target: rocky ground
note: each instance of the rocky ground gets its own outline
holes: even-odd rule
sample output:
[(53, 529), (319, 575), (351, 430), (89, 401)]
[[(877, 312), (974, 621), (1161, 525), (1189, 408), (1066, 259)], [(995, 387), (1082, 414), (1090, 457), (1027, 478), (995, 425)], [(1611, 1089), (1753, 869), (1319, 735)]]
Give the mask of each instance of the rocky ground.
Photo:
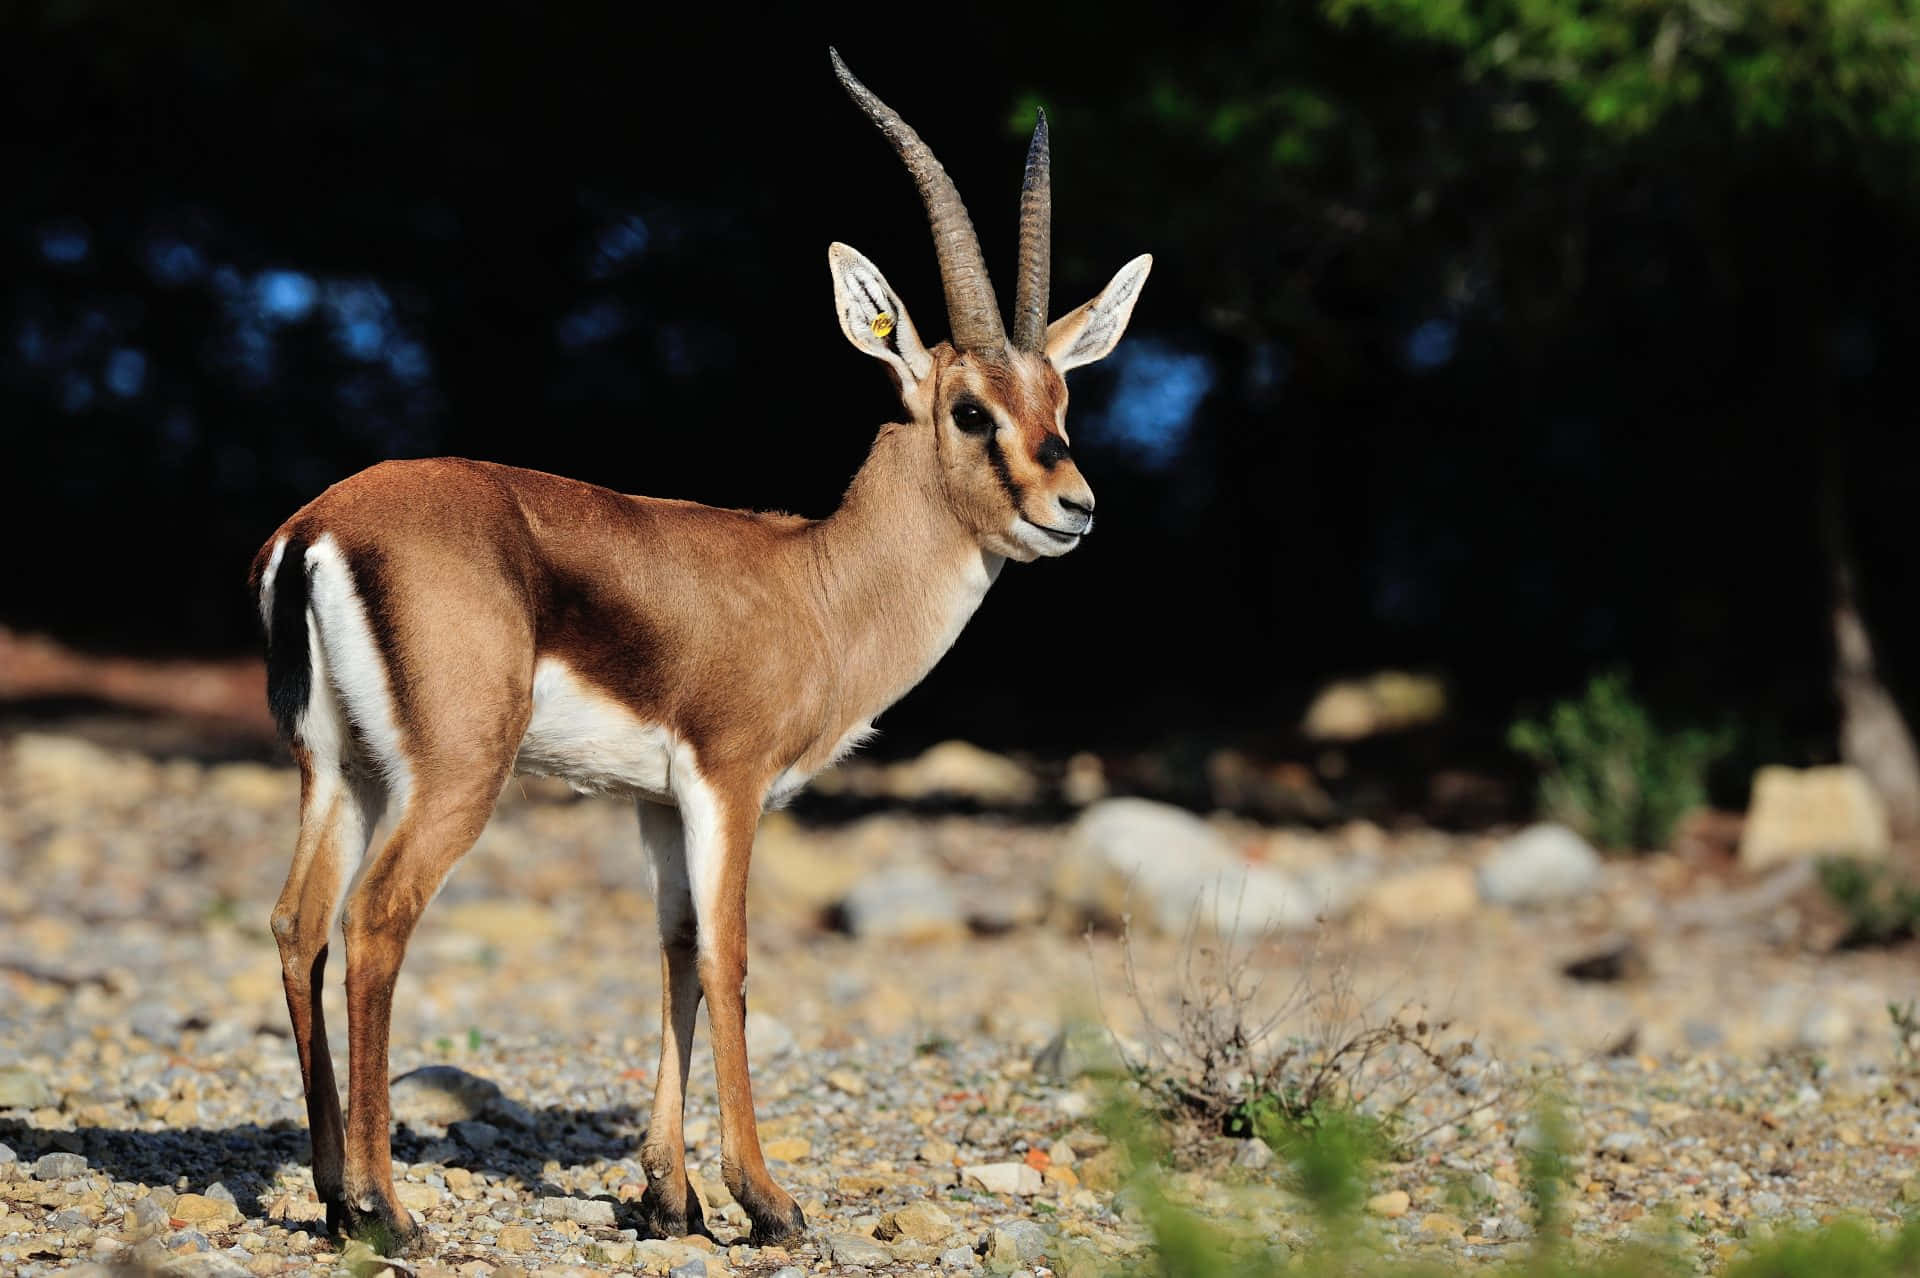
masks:
[[(1911, 951), (1832, 951), (1835, 926), (1801, 866), (1743, 874), (1709, 826), (1683, 853), (1602, 864), (1554, 829), (1465, 836), (1357, 824), (1322, 832), (1196, 818), (1138, 801), (1096, 803), (1076, 819), (1025, 822), (1036, 794), (1007, 763), (952, 749), (911, 771), (857, 773), (849, 787), (970, 790), (985, 808), (970, 815), (886, 812), (832, 825), (771, 817), (755, 853), (750, 1024), (761, 1129), (775, 1173), (808, 1211), (810, 1239), (788, 1253), (736, 1246), (746, 1221), (721, 1184), (712, 1079), (701, 1036), (687, 1126), (690, 1159), (718, 1239), (645, 1240), (634, 1233), (638, 1144), (656, 1065), (658, 997), (652, 911), (628, 810), (519, 782), (421, 926), (399, 987), (391, 1064), (395, 1085), (400, 1194), (428, 1227), (413, 1273), (1109, 1273), (1148, 1246), (1138, 1189), (1097, 1121), (1104, 1039), (1061, 1031), (1080, 1022), (1109, 1023), (1131, 1052), (1156, 1053), (1193, 1002), (1259, 977), (1248, 1014), (1281, 1016), (1274, 1043), (1423, 1021), (1450, 1063), (1446, 1072), (1391, 1052), (1351, 1080), (1370, 1105), (1405, 1100), (1410, 1157), (1378, 1169), (1367, 1245), (1475, 1264), (1512, 1254), (1530, 1234), (1524, 1170), (1539, 1096), (1561, 1095), (1573, 1123), (1572, 1232), (1583, 1247), (1668, 1231), (1708, 1270), (1766, 1232), (1848, 1213), (1890, 1223), (1919, 1195), (1917, 1073), (1887, 1011), (1915, 994)], [(0, 741), (0, 1270), (25, 1274), (129, 1261), (184, 1274), (307, 1272), (353, 1262), (322, 1236), (268, 915), (293, 839), (296, 781), (285, 769), (147, 757), (50, 734)], [(1181, 1150), (1170, 1188), (1250, 1248), (1300, 1253), (1314, 1232), (1262, 1145), (1201, 1136)], [(1194, 885), (1225, 864), (1238, 874), (1227, 907)], [(346, 1049), (337, 960), (327, 1009), (338, 1061)], [(1099, 785), (1083, 766), (1066, 788), (1091, 803)]]

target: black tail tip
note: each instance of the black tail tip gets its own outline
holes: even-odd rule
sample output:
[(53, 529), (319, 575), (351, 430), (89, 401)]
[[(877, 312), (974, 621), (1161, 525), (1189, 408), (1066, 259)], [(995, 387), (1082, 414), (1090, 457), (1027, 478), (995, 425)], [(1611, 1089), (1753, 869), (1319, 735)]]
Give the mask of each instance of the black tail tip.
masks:
[(269, 708), (283, 737), (289, 739), (310, 698), (311, 669), (306, 620), (308, 593), (305, 541), (293, 537), (284, 547), (273, 584), (273, 601), (267, 636), (267, 687)]

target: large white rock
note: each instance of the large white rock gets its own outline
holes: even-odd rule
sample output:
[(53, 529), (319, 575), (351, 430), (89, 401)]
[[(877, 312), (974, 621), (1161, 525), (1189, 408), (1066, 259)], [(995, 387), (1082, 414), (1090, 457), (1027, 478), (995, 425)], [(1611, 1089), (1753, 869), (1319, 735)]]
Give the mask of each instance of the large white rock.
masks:
[(1877, 859), (1886, 856), (1890, 843), (1889, 822), (1883, 801), (1859, 769), (1845, 765), (1797, 769), (1781, 766), (1762, 767), (1754, 776), (1751, 801), (1738, 853), (1743, 867), (1762, 869), (1793, 860), (1829, 855)]
[(886, 771), (889, 792), (896, 798), (915, 800), (944, 796), (972, 799), (985, 804), (1020, 804), (1032, 802), (1039, 791), (1034, 777), (1017, 762), (960, 740), (938, 743), (913, 760), (892, 765)]
[(1555, 823), (1543, 823), (1530, 826), (1502, 843), (1480, 867), (1477, 877), (1481, 899), (1493, 904), (1532, 905), (1565, 900), (1587, 891), (1599, 878), (1602, 859), (1585, 839), (1569, 828)]
[(956, 896), (946, 877), (925, 866), (904, 866), (879, 870), (857, 882), (840, 905), (848, 932), (860, 937), (913, 941), (965, 935), (966, 925)]
[(1147, 929), (1178, 935), (1195, 919), (1205, 928), (1224, 935), (1255, 935), (1268, 929), (1297, 930), (1312, 926), (1322, 911), (1343, 908), (1352, 890), (1345, 876), (1323, 875), (1313, 884), (1270, 866), (1249, 863), (1210, 825), (1182, 809), (1140, 798), (1116, 798), (1094, 804), (1073, 824), (1051, 877), (1051, 890), (1057, 908), (1074, 918), (1114, 927), (1128, 914)]

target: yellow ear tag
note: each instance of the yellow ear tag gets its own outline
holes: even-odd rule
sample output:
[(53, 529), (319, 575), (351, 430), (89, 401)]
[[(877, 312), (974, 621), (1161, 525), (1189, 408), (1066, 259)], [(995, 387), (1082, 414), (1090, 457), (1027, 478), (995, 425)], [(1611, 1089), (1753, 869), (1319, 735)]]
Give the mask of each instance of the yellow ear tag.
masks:
[(893, 331), (895, 324), (893, 316), (887, 312), (880, 312), (874, 316), (870, 324), (871, 331), (876, 338), (885, 338)]

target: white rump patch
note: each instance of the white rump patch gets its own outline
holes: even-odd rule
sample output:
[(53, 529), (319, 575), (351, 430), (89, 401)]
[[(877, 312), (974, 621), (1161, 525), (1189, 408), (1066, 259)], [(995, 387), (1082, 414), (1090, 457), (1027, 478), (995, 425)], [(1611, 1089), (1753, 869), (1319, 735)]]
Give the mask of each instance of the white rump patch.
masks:
[[(389, 787), (390, 798), (398, 810), (404, 810), (412, 788), (411, 766), (403, 745), (387, 670), (344, 556), (331, 534), (323, 534), (306, 552), (310, 580), (309, 603), (315, 647), (323, 653), (327, 677)], [(304, 737), (308, 723), (316, 720), (315, 709), (325, 684), (315, 677), (307, 714), (299, 727)]]
[(516, 771), (559, 777), (583, 793), (632, 792), (659, 802), (672, 802), (672, 738), (664, 727), (638, 718), (623, 706), (577, 677), (563, 662), (547, 656), (536, 663), (532, 689), (532, 714), (516, 760)]
[(276, 540), (261, 580), (260, 591), (260, 608), (263, 624), (270, 629), (272, 620), (272, 605), (277, 575), (287, 542), (285, 537)]

